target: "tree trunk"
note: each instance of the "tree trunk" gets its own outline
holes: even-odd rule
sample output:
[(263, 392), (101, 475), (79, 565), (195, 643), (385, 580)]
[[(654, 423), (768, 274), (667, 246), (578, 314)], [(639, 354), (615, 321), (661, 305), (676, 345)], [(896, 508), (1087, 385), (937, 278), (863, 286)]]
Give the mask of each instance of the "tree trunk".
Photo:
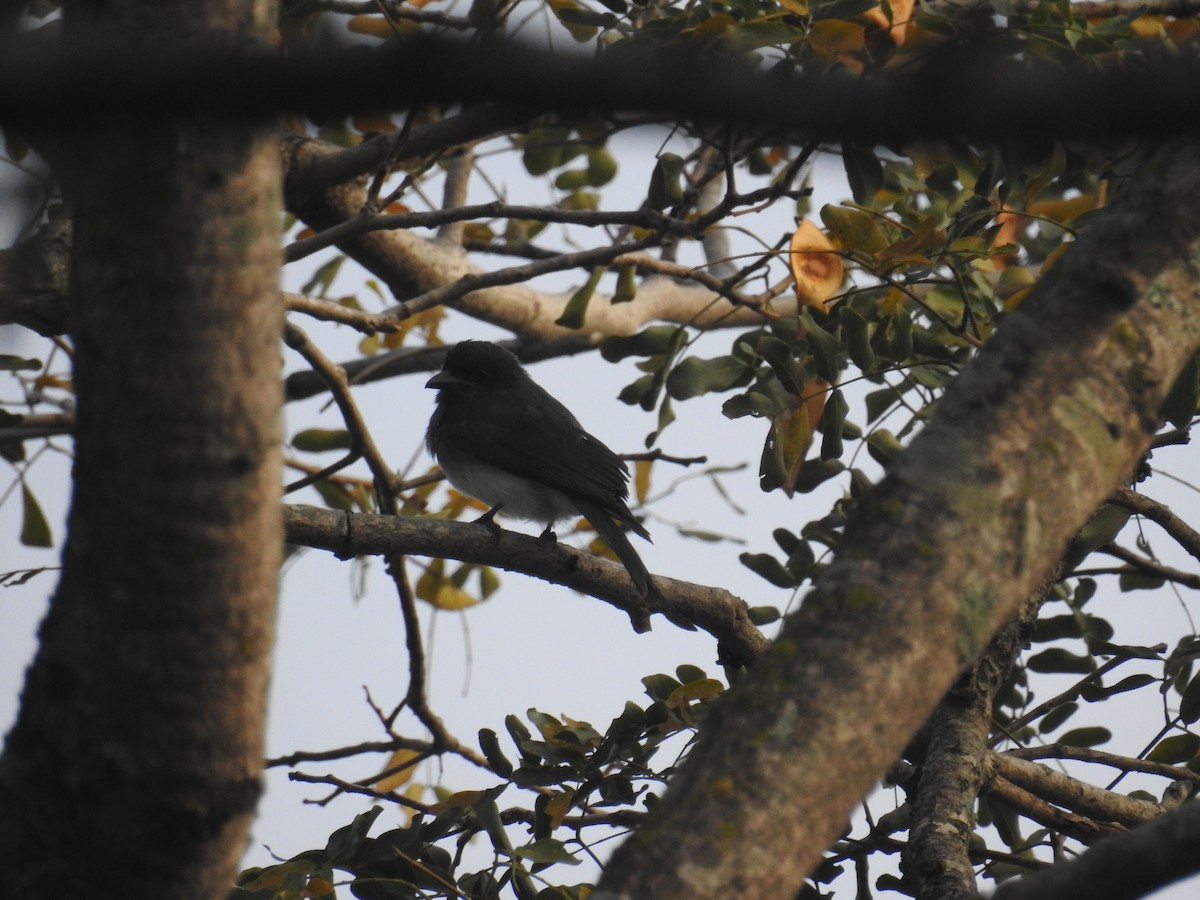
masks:
[[(280, 441), (279, 164), (271, 130), (243, 122), (153, 119), (164, 110), (143, 110), (123, 120), (81, 124), (56, 137), (75, 223), (71, 279), (71, 323), (78, 408), (74, 484), (62, 574), (24, 690), (21, 711), (0, 759), (0, 845), (6, 848), (5, 894), (25, 898), (219, 898), (229, 892), (261, 788), (265, 704), (282, 536), (279, 501)], [(151, 40), (263, 41), (274, 24), (274, 6), (250, 0), (203, 4), (114, 4), (100, 24), (71, 8), (65, 26), (75, 36), (101, 25)]]
[(700, 741), (643, 826), (618, 849), (602, 878), (595, 898), (689, 897), (758, 899), (791, 897), (844, 827), (858, 802), (885, 772), (957, 676), (1059, 561), (1071, 537), (1132, 470), (1158, 424), (1160, 403), (1200, 341), (1200, 144), (1185, 141), (1162, 150), (1013, 314), (941, 402), (931, 421), (894, 466), (847, 530), (833, 563), (772, 647), (710, 715)]

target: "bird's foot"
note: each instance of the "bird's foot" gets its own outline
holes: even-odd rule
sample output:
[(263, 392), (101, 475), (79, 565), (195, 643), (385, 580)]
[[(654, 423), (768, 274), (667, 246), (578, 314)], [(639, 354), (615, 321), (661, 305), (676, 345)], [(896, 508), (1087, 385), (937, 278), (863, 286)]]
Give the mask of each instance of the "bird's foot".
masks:
[(539, 537), (542, 540), (548, 541), (552, 543), (557, 543), (557, 537), (552, 528), (552, 524), (546, 527)]
[(481, 524), (486, 526), (492, 530), (493, 534), (498, 542), (501, 530), (501, 526), (495, 522), (495, 515), (502, 509), (502, 504), (498, 504), (490, 509), (474, 521), (475, 524)]

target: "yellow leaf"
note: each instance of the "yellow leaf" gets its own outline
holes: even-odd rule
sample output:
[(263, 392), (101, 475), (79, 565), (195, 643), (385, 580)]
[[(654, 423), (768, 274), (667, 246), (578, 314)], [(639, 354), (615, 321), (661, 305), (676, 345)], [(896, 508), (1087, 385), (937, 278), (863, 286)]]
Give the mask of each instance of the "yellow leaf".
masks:
[(905, 294), (897, 288), (893, 287), (887, 291), (880, 305), (880, 314), (886, 316), (894, 316), (904, 314), (907, 299)]
[(390, 756), (382, 771), (387, 771), (401, 767), (396, 771), (373, 784), (375, 789), (382, 792), (390, 792), (410, 781), (415, 769), (414, 763), (422, 756), (417, 751), (406, 749), (397, 749)]
[(375, 132), (392, 132), (397, 130), (397, 126), (386, 113), (363, 113), (352, 117), (351, 124), (354, 129), (364, 134)]
[(1167, 22), (1166, 17), (1145, 15), (1137, 18), (1127, 25), (1133, 36), (1158, 39), (1164, 36)]
[(468, 809), (483, 799), (487, 792), (482, 790), (467, 790), (453, 793), (443, 800), (431, 806), (431, 810), (438, 813), (453, 809)]
[(946, 240), (946, 231), (937, 227), (937, 218), (930, 216), (922, 220), (910, 235), (896, 242), (878, 254), (878, 259), (882, 262), (899, 262), (912, 261), (918, 264), (929, 261), (924, 259), (930, 252), (943, 246)]
[(825, 304), (839, 289), (844, 278), (844, 266), (831, 241), (811, 220), (805, 219), (799, 225), (792, 237), (789, 250), (789, 262), (795, 283), (796, 294), (800, 305), (808, 305), (823, 309)]
[(1033, 287), (1026, 287), (1016, 291), (1004, 300), (1003, 307), (1005, 311), (1010, 311), (1016, 308), (1028, 295), (1031, 291)]
[(704, 678), (691, 682), (673, 690), (665, 702), (668, 709), (675, 709), (687, 705), (693, 701), (711, 699), (723, 693), (724, 687), (721, 682), (710, 678)]
[(721, 37), (736, 24), (734, 20), (729, 14), (719, 14), (710, 17), (699, 23), (692, 31), (692, 40), (708, 43)]
[(865, 34), (863, 26), (858, 23), (834, 19), (826, 19), (813, 23), (808, 35), (808, 44), (815, 49), (829, 54), (863, 51), (865, 44)]
[(544, 808), (545, 814), (549, 817), (551, 830), (558, 828), (569, 811), (575, 796), (575, 792), (569, 789), (551, 795)]
[(650, 475), (652, 466), (652, 462), (648, 460), (640, 460), (635, 462), (634, 467), (634, 476), (635, 496), (639, 502), (644, 502), (649, 494), (650, 484)]
[(776, 415), (774, 421), (775, 453), (779, 468), (785, 473), (783, 488), (790, 495), (805, 461), (807, 452), (813, 441), (813, 430), (806, 407), (803, 404), (787, 408)]
[(1091, 194), (1081, 194), (1072, 198), (1039, 200), (1030, 204), (1028, 208), (1030, 214), (1045, 217), (1061, 223), (1069, 222), (1079, 216), (1096, 208), (1097, 202), (1095, 195)]
[(450, 580), (440, 585), (431, 604), (439, 609), (455, 611), (465, 609), (478, 604), (479, 599), (465, 590), (454, 585)]

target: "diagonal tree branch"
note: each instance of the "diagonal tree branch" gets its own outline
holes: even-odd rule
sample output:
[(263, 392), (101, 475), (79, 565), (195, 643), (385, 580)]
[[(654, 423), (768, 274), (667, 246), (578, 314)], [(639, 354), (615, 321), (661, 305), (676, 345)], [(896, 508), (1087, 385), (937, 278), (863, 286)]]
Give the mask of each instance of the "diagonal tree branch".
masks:
[[(596, 897), (641, 896), (740, 897), (747, 900), (779, 896), (783, 884), (794, 891), (839, 834), (848, 813), (888, 768), (955, 679), (1050, 572), (1074, 534), (1133, 468), (1158, 429), (1160, 404), (1200, 341), (1200, 142), (1180, 142), (1163, 147), (1146, 165), (1147, 175), (1129, 185), (1002, 326), (947, 394), (931, 419), (854, 516), (831, 563), (766, 655), (711, 713), (706, 730), (640, 833), (621, 845), (602, 876)], [(786, 857), (796, 864), (786, 875), (778, 862)]]

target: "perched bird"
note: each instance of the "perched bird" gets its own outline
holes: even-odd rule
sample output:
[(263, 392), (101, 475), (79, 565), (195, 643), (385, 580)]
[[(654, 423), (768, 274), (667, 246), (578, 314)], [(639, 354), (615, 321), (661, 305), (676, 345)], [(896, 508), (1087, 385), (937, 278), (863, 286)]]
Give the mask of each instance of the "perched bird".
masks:
[(618, 555), (643, 598), (650, 590), (649, 573), (615, 518), (649, 541), (649, 534), (627, 506), (629, 470), (616, 454), (581, 426), (569, 410), (531, 379), (513, 354), (493, 343), (465, 340), (449, 350), (442, 370), (425, 384), (439, 391), (426, 436), (426, 445), (454, 487), (493, 506), (480, 521), (489, 521), (498, 512), (547, 525), (543, 537), (553, 538), (554, 523), (582, 515)]

